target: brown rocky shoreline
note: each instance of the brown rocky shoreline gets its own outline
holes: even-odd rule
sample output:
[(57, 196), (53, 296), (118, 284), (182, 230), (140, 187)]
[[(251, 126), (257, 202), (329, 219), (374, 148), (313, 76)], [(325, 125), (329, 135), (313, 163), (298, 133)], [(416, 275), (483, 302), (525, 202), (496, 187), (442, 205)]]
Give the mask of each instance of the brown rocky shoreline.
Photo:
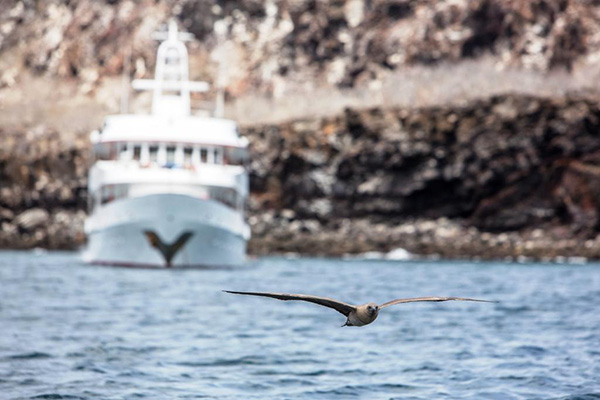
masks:
[[(248, 252), (258, 255), (289, 253), (324, 256), (337, 256), (375, 251), (385, 253), (401, 247), (417, 255), (451, 258), (502, 259), (509, 258), (548, 260), (566, 257), (600, 259), (600, 238), (597, 234), (600, 221), (600, 108), (596, 97), (581, 95), (555, 99), (508, 95), (446, 107), (355, 110), (349, 109), (335, 117), (298, 120), (283, 124), (247, 126), (241, 130), (250, 140), (251, 197), (248, 213), (253, 235)], [(38, 247), (54, 249), (75, 249), (85, 242), (81, 224), (85, 218), (86, 180), (89, 150), (86, 138), (78, 138), (66, 143), (53, 132), (38, 131), (24, 136), (3, 132), (5, 146), (0, 154), (1, 187), (0, 192), (0, 248), (24, 249)]]
[[(250, 244), (254, 252), (267, 253), (271, 250), (328, 255), (374, 251), (385, 252), (401, 247), (413, 253), (451, 258), (476, 257), (486, 259), (529, 257), (540, 260), (561, 257), (599, 258), (598, 220), (600, 181), (600, 115), (597, 98), (584, 96), (550, 99), (527, 96), (507, 95), (471, 102), (466, 105), (412, 109), (347, 111), (342, 115), (317, 121), (304, 120), (273, 127), (262, 127), (249, 133), (257, 161), (251, 165), (254, 191), (255, 232), (267, 232), (265, 242)], [(265, 209), (278, 209), (284, 211), (265, 214)]]

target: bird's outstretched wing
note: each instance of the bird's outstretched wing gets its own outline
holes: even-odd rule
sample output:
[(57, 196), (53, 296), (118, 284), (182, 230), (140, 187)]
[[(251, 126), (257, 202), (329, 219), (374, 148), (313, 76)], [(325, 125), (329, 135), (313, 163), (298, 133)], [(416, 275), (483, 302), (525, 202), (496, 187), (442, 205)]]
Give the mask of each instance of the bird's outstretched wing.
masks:
[(269, 297), (285, 301), (291, 300), (306, 301), (334, 309), (347, 317), (357, 307), (343, 302), (328, 298), (309, 295), (297, 294), (270, 293), (262, 292), (248, 292), (230, 291), (224, 290), (224, 292), (235, 294)]
[(420, 297), (418, 298), (413, 298), (397, 299), (381, 304), (378, 308), (382, 308), (402, 303), (419, 302), (432, 302), (455, 301), (469, 301), (482, 302), (497, 303), (497, 301), (493, 301), (477, 299), (456, 297)]
[(152, 247), (153, 247), (158, 249), (162, 243), (161, 239), (159, 238), (157, 234), (151, 231), (143, 231), (146, 236)]
[(174, 254), (178, 252), (193, 235), (193, 233), (187, 231), (182, 234), (179, 237), (175, 242), (171, 245), (172, 251)]

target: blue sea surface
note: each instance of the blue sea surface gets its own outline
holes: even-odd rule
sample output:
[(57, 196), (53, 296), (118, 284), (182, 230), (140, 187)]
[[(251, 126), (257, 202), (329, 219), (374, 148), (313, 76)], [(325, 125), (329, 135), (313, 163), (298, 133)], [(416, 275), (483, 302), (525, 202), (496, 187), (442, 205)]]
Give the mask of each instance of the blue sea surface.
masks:
[[(242, 268), (207, 270), (163, 270), (98, 267), (81, 264), (76, 253), (0, 252), (0, 399), (8, 399), (432, 399), (600, 399), (600, 266), (454, 262), (339, 260), (269, 258), (250, 261)], [(382, 310), (377, 320), (367, 327), (340, 327), (346, 318), (334, 310), (306, 303), (224, 294), (221, 289), (318, 294), (357, 304), (373, 301), (380, 303), (396, 298), (436, 295), (474, 297), (502, 301), (498, 304), (459, 302), (402, 304)]]

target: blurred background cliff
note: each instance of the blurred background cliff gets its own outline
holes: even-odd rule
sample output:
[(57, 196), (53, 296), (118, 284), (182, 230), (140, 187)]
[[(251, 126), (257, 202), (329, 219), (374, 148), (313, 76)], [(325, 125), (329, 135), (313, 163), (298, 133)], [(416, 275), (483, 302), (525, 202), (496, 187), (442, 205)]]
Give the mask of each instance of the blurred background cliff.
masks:
[[(151, 35), (172, 16), (198, 40), (189, 43), (191, 80), (215, 80), (221, 59), (227, 79), (227, 116), (238, 121), (251, 143), (251, 198), (248, 214), (253, 233), (249, 252), (256, 254), (291, 252), (320, 255), (391, 251), (399, 247), (423, 255), (494, 258), (515, 257), (600, 257), (600, 2), (589, 0), (469, 0), (225, 1), (208, 0), (100, 1), (3, 0), (0, 4), (0, 248), (76, 248), (86, 241), (81, 228), (85, 214), (90, 131), (98, 128), (106, 114), (120, 112), (125, 78), (152, 77), (156, 44)], [(149, 95), (129, 93), (128, 109), (136, 113), (148, 109)], [(215, 23), (225, 29), (217, 34)]]

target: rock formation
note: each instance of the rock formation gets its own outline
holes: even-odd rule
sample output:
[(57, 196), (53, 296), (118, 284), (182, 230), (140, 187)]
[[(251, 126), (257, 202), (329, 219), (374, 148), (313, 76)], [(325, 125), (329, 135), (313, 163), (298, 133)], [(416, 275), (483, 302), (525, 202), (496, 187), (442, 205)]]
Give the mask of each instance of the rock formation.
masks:
[[(289, 252), (328, 255), (374, 251), (387, 252), (401, 246), (415, 253), (453, 257), (472, 256), (487, 258), (579, 256), (597, 258), (600, 252), (600, 185), (599, 92), (594, 86), (600, 55), (600, 9), (590, 0), (516, 2), (509, 0), (396, 0), (282, 1), (232, 0), (91, 1), (11, 0), (0, 2), (0, 248), (75, 248), (85, 241), (81, 228), (85, 215), (89, 131), (97, 127), (105, 114), (119, 111), (122, 78), (151, 76), (156, 46), (150, 35), (172, 16), (199, 40), (190, 44), (193, 79), (212, 79), (217, 73), (216, 54), (227, 60), (229, 116), (245, 121), (242, 131), (251, 140), (251, 198), (248, 217), (254, 233), (250, 248), (253, 253)], [(281, 105), (287, 99), (295, 99), (338, 90), (341, 97), (352, 94), (363, 102), (333, 104), (327, 113), (312, 113), (324, 103), (317, 103), (304, 115), (284, 111), (276, 122), (245, 118), (235, 104), (257, 104), (260, 97)], [(417, 86), (458, 66), (486, 59), (495, 75), (470, 74), (464, 69), (461, 79), (447, 80), (445, 98), (424, 87), (402, 87), (407, 100), (393, 103), (384, 96), (373, 105), (373, 95), (397, 92), (399, 76)], [(515, 71), (528, 71), (521, 80), (530, 85), (526, 91), (515, 90)], [(131, 108), (138, 111), (147, 106), (147, 96), (131, 96)], [(507, 74), (504, 83), (495, 80), (504, 70)], [(481, 81), (494, 89), (481, 91)]]

